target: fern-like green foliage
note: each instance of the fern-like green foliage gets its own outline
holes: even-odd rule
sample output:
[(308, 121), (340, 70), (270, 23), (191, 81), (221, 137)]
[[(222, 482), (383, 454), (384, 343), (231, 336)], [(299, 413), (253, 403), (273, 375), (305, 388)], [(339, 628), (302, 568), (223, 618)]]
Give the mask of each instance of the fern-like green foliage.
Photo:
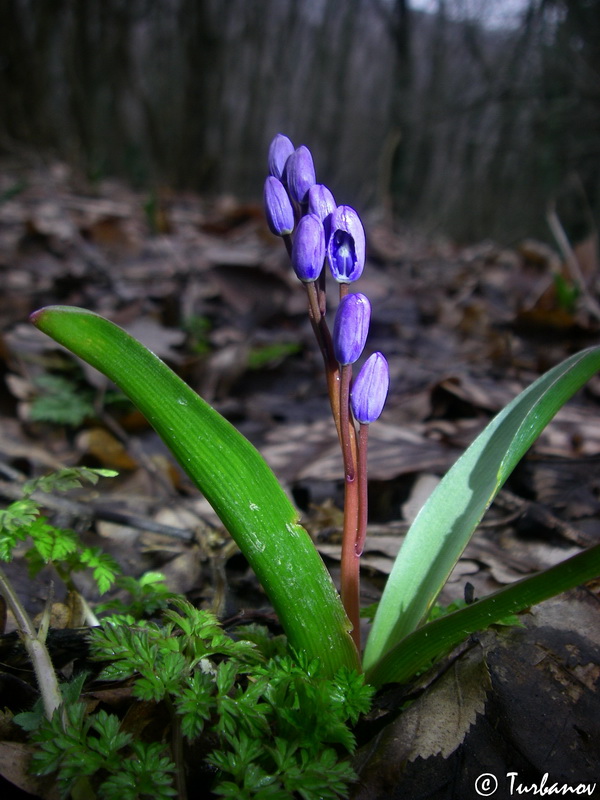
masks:
[[(96, 418), (98, 413), (96, 391), (80, 376), (68, 376), (49, 373), (44, 373), (35, 377), (33, 382), (36, 393), (32, 400), (29, 411), (31, 421), (41, 422), (64, 426), (78, 427), (87, 419)], [(119, 390), (108, 390), (102, 394), (102, 402), (104, 406), (130, 404), (126, 398)]]
[(159, 572), (149, 571), (137, 578), (130, 576), (118, 575), (114, 584), (116, 589), (124, 590), (130, 595), (127, 601), (117, 597), (109, 599), (96, 607), (96, 613), (112, 612), (112, 615), (125, 615), (133, 621), (152, 616), (166, 608), (169, 602), (177, 597), (166, 585), (164, 576)]
[[(99, 678), (110, 681), (132, 680), (132, 696), (149, 703), (163, 704), (172, 711), (174, 728), (191, 749), (204, 736), (199, 750), (215, 775), (210, 791), (216, 796), (257, 800), (311, 800), (344, 798), (354, 775), (346, 756), (356, 747), (350, 725), (369, 708), (372, 690), (358, 673), (343, 667), (331, 678), (324, 675), (317, 659), (288, 654), (284, 637), (272, 637), (264, 627), (251, 625), (227, 635), (210, 612), (196, 609), (179, 597), (164, 614), (164, 624), (108, 622), (90, 633), (92, 658), (106, 663)], [(82, 683), (70, 687), (64, 713), (57, 712), (50, 722), (41, 715), (19, 715), (18, 722), (30, 731), (36, 748), (32, 766), (37, 775), (55, 774), (62, 794), (80, 790), (83, 780), (99, 800), (145, 797), (169, 798), (175, 794), (177, 769), (183, 769), (170, 749), (171, 736), (162, 741), (140, 741), (120, 718), (103, 710), (88, 714), (85, 704), (75, 699)]]
[(90, 778), (101, 775), (97, 796), (110, 800), (136, 800), (140, 797), (167, 799), (177, 794), (172, 784), (176, 765), (165, 755), (162, 744), (133, 741), (131, 734), (122, 731), (119, 717), (102, 710), (88, 716), (83, 702), (70, 702), (50, 720), (43, 718), (33, 737), (37, 747), (32, 759), (32, 771), (41, 776), (56, 773), (58, 787), (62, 796), (75, 795), (90, 796)]
[(97, 484), (100, 477), (114, 477), (118, 474), (114, 470), (91, 468), (81, 466), (65, 468), (25, 482), (22, 489), (24, 496), (28, 497), (37, 490), (45, 493), (58, 492), (66, 492), (77, 488), (81, 488), (84, 483)]
[(34, 384), (39, 393), (32, 402), (30, 410), (30, 418), (34, 421), (47, 422), (60, 425), (78, 426), (87, 418), (96, 416), (94, 404), (94, 392), (88, 387), (82, 387), (80, 383), (62, 376), (44, 373), (34, 378)]
[(85, 547), (75, 531), (51, 525), (43, 512), (43, 501), (34, 499), (32, 495), (36, 492), (46, 493), (65, 492), (81, 487), (84, 482), (95, 484), (102, 477), (111, 477), (117, 474), (110, 470), (77, 467), (64, 469), (26, 482), (22, 487), (23, 498), (13, 502), (6, 509), (0, 510), (0, 560), (7, 562), (12, 560), (18, 542), (31, 541), (25, 553), (31, 577), (35, 576), (45, 565), (52, 563), (62, 578), (68, 582), (74, 572), (90, 569), (100, 593), (106, 592), (112, 585), (120, 569), (115, 560), (99, 548)]

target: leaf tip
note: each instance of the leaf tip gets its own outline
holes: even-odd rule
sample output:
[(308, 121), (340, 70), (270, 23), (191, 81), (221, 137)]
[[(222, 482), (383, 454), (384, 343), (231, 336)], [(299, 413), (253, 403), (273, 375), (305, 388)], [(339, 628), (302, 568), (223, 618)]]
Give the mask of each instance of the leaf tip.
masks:
[(30, 322), (37, 327), (39, 327), (40, 322), (48, 307), (44, 307), (31, 313), (29, 317)]

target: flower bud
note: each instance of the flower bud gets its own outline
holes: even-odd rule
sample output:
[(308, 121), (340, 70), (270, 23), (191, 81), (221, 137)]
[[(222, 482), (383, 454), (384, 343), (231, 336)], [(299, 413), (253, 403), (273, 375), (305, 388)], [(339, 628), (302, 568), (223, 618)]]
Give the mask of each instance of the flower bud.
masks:
[(327, 256), (333, 276), (338, 283), (349, 283), (358, 279), (363, 272), (365, 261), (365, 233), (360, 219), (356, 211), (348, 206), (339, 206), (331, 215), (331, 233), (327, 248)]
[(271, 142), (268, 155), (268, 164), (270, 174), (280, 180), (283, 180), (284, 169), (288, 158), (294, 151), (294, 146), (290, 139), (285, 135), (278, 133)]
[(383, 409), (389, 388), (389, 369), (387, 361), (380, 352), (376, 352), (367, 359), (353, 383), (350, 400), (354, 417), (360, 424), (369, 424), (379, 417)]
[(285, 173), (285, 178), (291, 197), (299, 203), (304, 203), (307, 198), (307, 194), (310, 187), (316, 183), (315, 170), (312, 156), (310, 150), (304, 146), (300, 146), (287, 158)]
[(264, 204), (266, 217), (268, 225), (272, 233), (279, 236), (290, 234), (294, 228), (294, 213), (292, 205), (286, 190), (280, 180), (270, 175), (266, 180), (264, 186)]
[(325, 237), (322, 223), (317, 216), (309, 214), (302, 217), (298, 224), (293, 243), (291, 258), (292, 265), (297, 276), (303, 282), (315, 281), (319, 276), (323, 268), (325, 256)]
[(326, 242), (328, 241), (330, 233), (330, 228), (331, 216), (336, 207), (335, 199), (327, 186), (320, 184), (315, 184), (308, 190), (308, 212), (317, 215), (324, 225)]
[(368, 334), (371, 311), (370, 302), (364, 294), (356, 293), (344, 296), (338, 306), (334, 322), (333, 335), (333, 346), (336, 359), (341, 365), (351, 364), (358, 360), (364, 348)]

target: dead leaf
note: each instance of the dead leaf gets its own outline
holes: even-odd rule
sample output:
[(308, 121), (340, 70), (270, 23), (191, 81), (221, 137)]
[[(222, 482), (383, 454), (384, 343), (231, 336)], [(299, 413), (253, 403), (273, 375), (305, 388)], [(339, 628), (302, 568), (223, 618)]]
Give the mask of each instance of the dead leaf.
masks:
[(108, 431), (102, 428), (95, 428), (81, 432), (77, 438), (77, 447), (86, 457), (91, 455), (98, 459), (103, 467), (118, 470), (133, 470), (137, 467), (137, 463), (129, 454), (122, 443), (118, 440)]
[[(491, 686), (489, 674), (482, 648), (473, 647), (463, 653), (454, 662), (418, 699), (398, 716), (369, 746), (369, 755), (365, 759), (365, 750), (357, 756), (360, 782), (365, 789), (355, 794), (356, 798), (397, 796), (393, 790), (407, 763), (440, 755), (446, 759), (457, 749), (476, 720), (477, 715), (484, 713), (487, 694)], [(372, 781), (376, 785), (375, 795), (367, 787)]]
[(57, 787), (46, 777), (42, 778), (30, 775), (28, 771), (29, 762), (34, 749), (32, 746), (19, 742), (1, 741), (0, 746), (0, 774), (9, 782), (23, 791), (43, 800), (59, 800), (60, 794)]
[(396, 743), (402, 742), (401, 747), (407, 750), (407, 759), (412, 761), (419, 757), (425, 759), (438, 754), (446, 758), (460, 745), (478, 714), (484, 711), (487, 692), (490, 687), (489, 673), (482, 652), (474, 647), (461, 655), (432, 687), (400, 717), (400, 723), (395, 730)]

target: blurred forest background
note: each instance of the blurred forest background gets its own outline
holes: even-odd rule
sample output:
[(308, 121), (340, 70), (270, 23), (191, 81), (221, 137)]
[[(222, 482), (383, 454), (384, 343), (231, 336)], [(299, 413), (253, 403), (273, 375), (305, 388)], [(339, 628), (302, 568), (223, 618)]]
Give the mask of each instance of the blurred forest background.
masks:
[(467, 242), (490, 237), (510, 244), (525, 236), (551, 237), (545, 220), (548, 207), (558, 202), (562, 219), (572, 241), (586, 235), (600, 206), (600, 0), (433, 0), (413, 6), (408, 0), (96, 0), (1, 0), (0, 5), (0, 154), (60, 158), (95, 180), (117, 174), (139, 187), (191, 188), (207, 196), (228, 193), (250, 200), (260, 199), (269, 140), (280, 130), (313, 150), (319, 180), (335, 188), (338, 201), (386, 213), (388, 219)]

